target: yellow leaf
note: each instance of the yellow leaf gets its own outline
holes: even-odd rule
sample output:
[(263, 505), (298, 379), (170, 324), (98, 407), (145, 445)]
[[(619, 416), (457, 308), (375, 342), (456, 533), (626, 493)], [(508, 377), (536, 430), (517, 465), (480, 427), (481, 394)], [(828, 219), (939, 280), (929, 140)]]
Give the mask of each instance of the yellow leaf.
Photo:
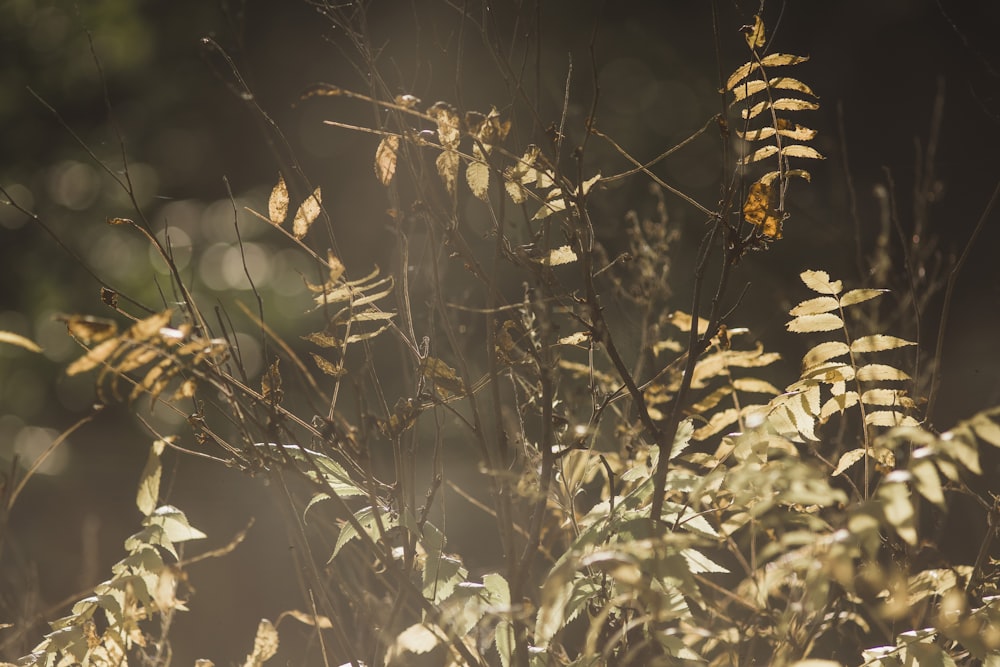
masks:
[[(782, 238), (781, 215), (774, 207), (773, 202), (775, 193), (771, 185), (758, 180), (750, 186), (748, 194), (742, 209), (745, 220), (759, 229), (764, 236), (773, 239), (778, 239)], [(771, 148), (776, 152), (776, 148), (769, 146), (764, 149)]]
[(466, 169), (466, 179), (469, 187), (474, 196), (481, 200), (488, 201), (489, 179), (489, 165), (483, 160), (478, 144), (473, 146), (473, 154), (480, 159), (469, 163)]
[(318, 368), (325, 374), (335, 377), (341, 377), (346, 375), (347, 370), (314, 353), (310, 353)]
[(792, 111), (815, 110), (819, 109), (819, 104), (811, 101), (794, 98), (779, 98), (774, 100), (765, 100), (755, 104), (749, 108), (741, 110), (741, 117), (745, 120), (749, 120), (758, 116), (766, 110), (785, 111)]
[(739, 391), (749, 393), (762, 393), (774, 395), (781, 394), (780, 390), (775, 387), (770, 383), (766, 381), (754, 378), (741, 378), (733, 380), (733, 387)]
[(81, 315), (71, 315), (61, 319), (66, 323), (69, 334), (85, 345), (97, 344), (117, 334), (118, 330), (117, 323), (112, 320)]
[(865, 424), (884, 427), (905, 426), (916, 426), (919, 424), (911, 417), (905, 416), (900, 412), (893, 410), (878, 410), (869, 412), (865, 416)]
[(828, 313), (823, 314), (798, 316), (786, 324), (786, 329), (791, 332), (803, 333), (810, 332), (819, 332), (837, 330), (844, 326), (843, 320), (838, 316)]
[(841, 474), (864, 457), (866, 452), (864, 448), (858, 448), (847, 452), (841, 456), (835, 469), (832, 474), (833, 477)]
[(376, 175), (382, 185), (389, 185), (395, 174), (397, 165), (397, 154), (400, 138), (395, 135), (386, 135), (380, 142), (376, 151), (374, 167)]
[(289, 197), (287, 187), (282, 175), (279, 173), (279, 181), (272, 190), (268, 204), (268, 212), (270, 221), (276, 225), (281, 225), (287, 217), (289, 202)]
[(915, 343), (904, 339), (892, 336), (879, 334), (875, 334), (859, 338), (852, 342), (851, 348), (854, 353), (862, 353), (875, 352), (898, 348), (906, 346), (915, 345)]
[(321, 211), (321, 189), (318, 185), (311, 196), (305, 199), (296, 212), (293, 222), (293, 234), (296, 239), (300, 239), (304, 238), (310, 227), (318, 217)]
[(758, 149), (748, 155), (742, 157), (740, 161), (741, 164), (750, 164), (767, 158), (778, 153), (778, 148), (773, 145), (768, 145)]
[(857, 372), (857, 378), (861, 381), (905, 381), (911, 379), (909, 375), (902, 371), (891, 366), (882, 364), (869, 364), (859, 368)]
[(840, 298), (841, 305), (845, 307), (873, 299), (889, 291), (886, 289), (855, 289), (847, 292)]
[(807, 61), (809, 57), (786, 54), (775, 53), (762, 57), (759, 62), (755, 61), (748, 62), (736, 69), (726, 82), (725, 90), (732, 90), (736, 85), (750, 74), (761, 66), (768, 67), (785, 66), (798, 64)]
[(843, 290), (842, 281), (831, 281), (828, 273), (824, 271), (816, 271), (808, 270), (800, 273), (800, 277), (806, 286), (813, 290), (822, 294), (837, 295)]
[(423, 378), (431, 384), (443, 397), (447, 398), (453, 395), (463, 395), (467, 393), (464, 384), (453, 369), (440, 359), (428, 356), (421, 360), (420, 371)]
[(803, 358), (802, 365), (804, 369), (809, 369), (829, 360), (843, 355), (848, 353), (850, 349), (846, 343), (835, 341), (829, 341), (820, 344), (809, 350)]
[(41, 353), (42, 349), (35, 343), (26, 337), (7, 331), (0, 331), (0, 342), (18, 346), (33, 352)]
[(549, 252), (548, 256), (544, 258), (542, 263), (547, 266), (555, 266), (573, 262), (578, 259), (575, 253), (569, 245), (564, 245)]
[(789, 157), (793, 157), (813, 159), (825, 159), (825, 157), (817, 151), (811, 147), (799, 144), (792, 144), (782, 147), (781, 152), (782, 156)]
[(745, 39), (750, 49), (755, 50), (764, 46), (766, 42), (764, 24), (759, 15), (754, 15), (754, 24), (745, 28)]
[(837, 310), (840, 304), (836, 298), (832, 297), (817, 297), (799, 303), (788, 312), (791, 316), (812, 315), (830, 312)]
[(460, 162), (459, 156), (454, 150), (446, 150), (437, 157), (435, 162), (439, 175), (446, 187), (449, 193), (453, 195), (456, 190), (456, 183)]

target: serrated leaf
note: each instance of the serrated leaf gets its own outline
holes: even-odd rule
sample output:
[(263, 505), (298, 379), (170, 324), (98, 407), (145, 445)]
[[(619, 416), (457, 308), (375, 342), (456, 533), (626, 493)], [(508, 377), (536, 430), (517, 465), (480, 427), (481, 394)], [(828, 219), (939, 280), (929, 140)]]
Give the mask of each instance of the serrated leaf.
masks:
[(902, 371), (891, 366), (882, 364), (870, 364), (859, 367), (857, 371), (857, 378), (861, 381), (903, 381), (911, 379), (909, 375)]
[(750, 164), (767, 158), (778, 153), (778, 148), (773, 145), (767, 145), (756, 150), (748, 155), (742, 157), (739, 164)]
[(506, 620), (502, 620), (497, 625), (495, 631), (495, 645), (500, 658), (502, 667), (509, 667), (515, 644), (514, 630), (512, 624)]
[(454, 151), (449, 150), (443, 152), (437, 157), (435, 162), (439, 175), (443, 182), (448, 192), (453, 195), (455, 194), (457, 177), (460, 165), (460, 159), (458, 153)]
[(876, 352), (908, 346), (915, 345), (915, 343), (904, 339), (893, 336), (878, 334), (861, 337), (852, 342), (851, 348), (852, 352), (861, 353)]
[[(817, 133), (816, 131), (800, 124), (793, 124), (785, 122), (785, 127), (780, 126), (776, 129), (773, 125), (768, 125), (758, 129), (750, 130), (745, 132), (737, 130), (737, 136), (746, 141), (752, 142), (759, 141), (770, 138), (776, 135), (789, 138), (796, 141), (809, 141), (815, 138)], [(785, 173), (791, 176), (791, 170)], [(779, 172), (774, 172), (776, 176)], [(796, 175), (802, 176), (802, 173)]]
[(857, 392), (851, 391), (834, 394), (824, 405), (820, 412), (820, 419), (821, 423), (825, 423), (835, 412), (842, 414), (846, 409), (858, 403), (858, 397)]
[(281, 174), (279, 174), (279, 180), (272, 190), (269, 198), (268, 207), (268, 214), (270, 222), (275, 225), (281, 225), (287, 217), (289, 204), (289, 196), (286, 184)]
[(827, 361), (843, 355), (849, 353), (850, 349), (847, 344), (839, 341), (829, 341), (820, 344), (814, 347), (807, 352), (803, 359), (802, 364), (803, 369), (809, 369)]
[(815, 291), (822, 294), (837, 296), (842, 291), (843, 287), (841, 280), (831, 281), (829, 274), (824, 271), (819, 271), (807, 270), (800, 273), (800, 277), (806, 286)]
[(838, 476), (848, 469), (864, 457), (867, 451), (863, 448), (859, 448), (846, 452), (841, 456), (835, 469), (832, 474), (832, 476)]
[(812, 147), (800, 144), (793, 144), (782, 147), (781, 151), (781, 155), (785, 157), (793, 157), (811, 159), (825, 159), (825, 157)]
[(681, 554), (687, 562), (690, 572), (695, 574), (712, 573), (717, 573), (728, 574), (730, 571), (712, 560), (699, 551), (689, 548), (681, 550)]
[(839, 316), (828, 313), (823, 314), (800, 316), (786, 323), (786, 329), (791, 332), (802, 333), (831, 331), (843, 328), (844, 324), (842, 319)]
[(692, 439), (698, 441), (703, 440), (714, 435), (736, 423), (739, 417), (739, 411), (734, 408), (730, 408), (713, 414), (708, 423), (700, 427), (693, 432)]
[(765, 56), (758, 61), (753, 61), (745, 63), (738, 68), (731, 74), (726, 83), (725, 89), (731, 91), (736, 85), (750, 74), (761, 67), (772, 67), (794, 65), (807, 61), (809, 57), (786, 54), (773, 53)]
[[(474, 196), (481, 200), (488, 201), (489, 183), (489, 167), (487, 163), (479, 161), (471, 161), (466, 168), (466, 179), (469, 187)], [(474, 150), (478, 152), (478, 146), (474, 146)]]
[(347, 372), (346, 369), (339, 365), (335, 364), (315, 353), (310, 352), (310, 354), (318, 368), (325, 374), (336, 378), (344, 376)]
[(823, 297), (817, 297), (803, 301), (798, 304), (789, 311), (789, 315), (796, 316), (821, 314), (838, 310), (840, 304), (835, 297), (825, 296)]
[(293, 220), (293, 234), (295, 238), (300, 240), (305, 237), (310, 227), (318, 217), (321, 211), (321, 189), (318, 185), (313, 193), (302, 202), (297, 211)]
[(905, 408), (910, 408), (914, 407), (914, 403), (912, 399), (907, 396), (905, 391), (897, 389), (883, 388), (875, 388), (863, 392), (861, 396), (861, 401), (867, 405), (892, 406), (897, 406)]
[(865, 418), (865, 423), (869, 425), (885, 427), (906, 426), (917, 426), (918, 422), (911, 417), (909, 417), (898, 411), (892, 410), (877, 410), (866, 413)]
[(750, 120), (758, 116), (767, 110), (784, 111), (792, 111), (815, 110), (819, 109), (819, 104), (814, 102), (795, 98), (779, 98), (772, 101), (765, 100), (755, 104), (751, 108), (741, 110), (741, 117), (745, 120)]
[(841, 298), (841, 305), (845, 307), (870, 300), (876, 298), (889, 291), (885, 289), (856, 289), (846, 292)]
[(162, 506), (157, 509), (143, 521), (144, 525), (151, 526), (159, 526), (170, 541), (174, 543), (196, 539), (203, 539), (207, 537), (204, 533), (189, 524), (185, 514), (174, 506)]
[(375, 156), (374, 168), (377, 177), (381, 184), (387, 186), (392, 180), (396, 171), (397, 165), (397, 156), (400, 140), (399, 136), (393, 135), (387, 135), (382, 138), (378, 145)]

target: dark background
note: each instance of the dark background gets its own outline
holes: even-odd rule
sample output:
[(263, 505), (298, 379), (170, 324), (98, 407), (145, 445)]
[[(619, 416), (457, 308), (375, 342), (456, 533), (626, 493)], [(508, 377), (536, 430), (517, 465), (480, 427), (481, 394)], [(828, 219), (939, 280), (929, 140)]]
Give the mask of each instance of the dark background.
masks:
[[(312, 181), (322, 186), (340, 247), (349, 249), (348, 271), (361, 275), (385, 258), (390, 239), (383, 195), (371, 173), (374, 138), (322, 125), (323, 118), (367, 124), (372, 109), (340, 100), (295, 101), (310, 84), (323, 81), (364, 91), (364, 81), (342, 52), (347, 41), (307, 2), (100, 1), (89, 2), (6, 0), (0, 5), (0, 182), (21, 205), (35, 212), (60, 241), (10, 207), (0, 207), (0, 328), (30, 336), (47, 350), (43, 357), (0, 346), (0, 462), (8, 470), (15, 451), (29, 461), (59, 432), (86, 414), (93, 399), (92, 378), (66, 378), (60, 369), (79, 352), (52, 315), (76, 311), (104, 315), (96, 283), (80, 262), (118, 288), (155, 306), (166, 276), (152, 265), (145, 243), (128, 230), (103, 224), (108, 215), (133, 215), (130, 205), (70, 132), (116, 171), (121, 169), (120, 131), (142, 206), (155, 226), (167, 222), (184, 232), (195, 251), (185, 271), (221, 301), (248, 296), (237, 279), (218, 270), (234, 240), (226, 181), (239, 202), (263, 210), (282, 161), (270, 145), (276, 138), (247, 104), (219, 50), (203, 44), (207, 36), (232, 57), (260, 106), (275, 118)], [(750, 326), (758, 337), (793, 360), (803, 343), (784, 331), (786, 308), (807, 296), (796, 275), (804, 269), (824, 269), (856, 286), (868, 269), (856, 261), (858, 246), (869, 252), (878, 230), (879, 208), (872, 190), (892, 176), (901, 224), (912, 225), (917, 155), (927, 149), (935, 100), (943, 94), (943, 114), (935, 164), (939, 195), (930, 208), (929, 228), (946, 263), (961, 252), (1000, 175), (1000, 63), (997, 2), (852, 1), (767, 3), (764, 19), (776, 32), (772, 50), (811, 56), (795, 73), (820, 95), (821, 108), (804, 122), (821, 132), (814, 145), (829, 159), (811, 166), (813, 184), (795, 184), (784, 239), (744, 262), (736, 278), (753, 286), (733, 321)], [(718, 110), (718, 73), (709, 2), (545, 2), (541, 12), (543, 42), (540, 108), (547, 121), (557, 121), (569, 57), (574, 69), (570, 127), (587, 113), (594, 75), (588, 49), (595, 24), (600, 127), (641, 159), (648, 159), (694, 131)], [(111, 406), (63, 445), (14, 506), (0, 556), (0, 623), (35, 614), (101, 580), (121, 553), (121, 541), (138, 526), (134, 487), (151, 439), (125, 407)], [(192, 567), (193, 611), (177, 618), (175, 634), (178, 665), (206, 656), (221, 664), (238, 660), (249, 650), (257, 620), (303, 606), (290, 572), (284, 523), (262, 483), (194, 461), (170, 459), (165, 496), (209, 534), (209, 546), (221, 546), (253, 516), (258, 520), (247, 541), (234, 555)], [(945, 346), (943, 391), (933, 421), (942, 428), (1000, 401), (1000, 356), (995, 352), (1000, 315), (999, 225), (996, 213), (980, 237), (958, 284)], [(389, 84), (425, 100), (455, 100), (457, 14), (442, 2), (374, 2), (368, 20)], [(290, 323), (305, 306), (291, 295), (297, 259), (264, 227), (241, 217), (241, 229), (270, 275), (261, 290)], [(696, 142), (657, 172), (712, 208), (718, 193), (715, 135)], [(471, 34), (461, 60), (463, 104), (483, 111), (510, 98)], [(719, 2), (722, 68), (727, 74), (746, 58), (739, 27), (752, 21), (757, 4)], [(644, 184), (605, 192), (598, 233), (613, 248), (624, 210), (643, 203)], [(668, 199), (672, 223), (679, 226), (689, 255), (700, 234), (701, 216), (677, 199)], [(921, 346), (927, 356), (933, 349), (942, 299), (936, 297), (923, 315)], [(93, 37), (113, 113), (113, 126), (85, 30)], [(40, 634), (4, 646), (7, 659), (36, 644)], [(850, 212), (846, 172), (856, 189), (860, 239)], [(906, 279), (897, 269), (888, 288), (906, 290)], [(981, 526), (962, 526), (974, 550)], [(674, 290), (687, 303), (683, 271)], [(967, 558), (958, 544), (954, 559)]]

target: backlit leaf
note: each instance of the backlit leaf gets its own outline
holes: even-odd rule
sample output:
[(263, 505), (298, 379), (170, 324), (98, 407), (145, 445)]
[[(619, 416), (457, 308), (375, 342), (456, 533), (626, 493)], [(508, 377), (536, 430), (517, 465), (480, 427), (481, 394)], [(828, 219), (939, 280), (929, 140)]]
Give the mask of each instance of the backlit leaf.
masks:
[(726, 83), (725, 90), (731, 90), (741, 81), (754, 71), (758, 70), (761, 66), (768, 67), (785, 66), (798, 64), (807, 61), (809, 57), (787, 54), (773, 53), (765, 56), (758, 61), (754, 61), (748, 62), (738, 68), (731, 74)]
[(861, 401), (867, 405), (896, 406), (906, 408), (910, 408), (914, 407), (914, 401), (906, 395), (906, 391), (895, 389), (879, 388), (864, 391), (861, 396)]
[(157, 506), (161, 474), (161, 467), (160, 458), (167, 443), (165, 439), (157, 439), (152, 445), (145, 465), (141, 475), (137, 498), (137, 507), (146, 516), (151, 515)]
[(564, 245), (550, 251), (547, 257), (545, 257), (542, 263), (547, 266), (557, 266), (573, 262), (577, 260), (577, 256), (569, 245)]
[(325, 374), (335, 377), (341, 377), (346, 374), (347, 371), (343, 367), (333, 363), (326, 359), (314, 353), (310, 353), (318, 368)]
[(383, 137), (378, 146), (376, 152), (374, 166), (377, 177), (382, 184), (387, 186), (393, 178), (396, 171), (397, 163), (397, 154), (400, 140), (399, 136), (393, 135), (388, 135)]
[(406, 651), (417, 654), (424, 654), (434, 649), (437, 645), (444, 640), (423, 624), (412, 625), (396, 636), (394, 648), (398, 651)]
[(90, 345), (99, 343), (119, 333), (117, 323), (113, 320), (83, 315), (71, 315), (58, 318), (64, 321), (71, 336), (86, 345)]
[(841, 456), (835, 469), (832, 474), (834, 476), (840, 475), (864, 457), (866, 453), (865, 448), (858, 448), (847, 452)]
[(790, 310), (789, 314), (793, 316), (821, 314), (838, 310), (839, 306), (838, 300), (834, 297), (818, 297), (802, 301)]
[(799, 144), (785, 145), (781, 150), (781, 155), (787, 157), (793, 157), (813, 159), (825, 159), (825, 157), (817, 151), (811, 147)]
[(443, 396), (447, 398), (454, 395), (462, 395), (466, 393), (464, 384), (453, 369), (440, 359), (428, 356), (421, 360), (420, 367), (420, 372), (423, 378)]
[(908, 374), (891, 366), (882, 364), (869, 364), (860, 367), (857, 372), (857, 378), (861, 381), (903, 381), (912, 379)]
[(466, 169), (466, 178), (468, 185), (474, 196), (481, 200), (488, 201), (489, 179), (490, 172), (488, 164), (484, 161), (478, 144), (473, 146), (473, 153), (478, 159), (469, 163)]
[(827, 314), (807, 315), (797, 317), (786, 324), (786, 329), (791, 332), (801, 333), (830, 331), (843, 328), (844, 324), (842, 319), (836, 315), (825, 313)]
[(845, 307), (873, 299), (889, 291), (885, 289), (855, 289), (847, 292), (841, 297), (841, 305)]
[(774, 395), (778, 395), (782, 392), (769, 382), (754, 378), (738, 378), (733, 381), (733, 386), (736, 390), (747, 393), (762, 393)]
[(295, 215), (293, 222), (293, 234), (296, 239), (300, 239), (304, 238), (310, 227), (318, 217), (321, 211), (321, 189), (318, 185), (313, 193), (302, 202)]
[(971, 424), (977, 436), (987, 442), (997, 447), (1000, 447), (1000, 424), (992, 420), (985, 412), (977, 415), (971, 420)]
[(775, 192), (772, 186), (762, 181), (757, 181), (750, 186), (747, 197), (742, 209), (745, 221), (759, 228), (761, 233), (770, 238), (775, 239), (781, 239), (781, 214), (774, 207)]
[(893, 410), (878, 410), (869, 412), (865, 416), (865, 424), (884, 427), (905, 426), (917, 426), (918, 422), (911, 417), (907, 416), (900, 412)]
[(277, 631), (272, 623), (266, 619), (262, 619), (259, 624), (255, 638), (252, 652), (243, 663), (243, 667), (258, 667), (275, 655), (279, 646), (279, 639)]
[(918, 493), (943, 510), (945, 509), (945, 500), (938, 472), (932, 461), (928, 458), (915, 458), (908, 469), (915, 479), (914, 486)]
[(842, 291), (843, 286), (841, 281), (831, 281), (828, 273), (824, 271), (816, 271), (808, 270), (800, 273), (800, 277), (806, 286), (815, 291), (824, 294), (836, 296)]
[(269, 198), (268, 207), (268, 216), (272, 224), (279, 225), (283, 223), (287, 216), (289, 204), (289, 196), (286, 184), (281, 174), (279, 174), (279, 180), (272, 190)]
[(750, 120), (760, 115), (765, 111), (769, 110), (782, 111), (792, 111), (815, 110), (819, 109), (819, 104), (814, 102), (809, 101), (796, 98), (779, 98), (772, 101), (766, 100), (754, 104), (751, 108), (741, 110), (741, 117), (745, 120)]
[(759, 15), (754, 15), (754, 25), (745, 30), (745, 39), (750, 49), (755, 50), (764, 46), (766, 42), (764, 23)]
[(879, 334), (860, 337), (851, 343), (851, 350), (856, 353), (862, 353), (875, 352), (909, 346), (916, 343), (904, 339), (892, 336)]
[(767, 158), (778, 153), (778, 146), (768, 145), (754, 151), (754, 152), (741, 158), (740, 163), (743, 164), (750, 164)]
[(831, 359), (847, 354), (850, 350), (846, 343), (835, 341), (829, 341), (820, 344), (809, 350), (803, 358), (802, 365), (804, 369), (808, 369)]
[(42, 352), (42, 349), (36, 343), (25, 337), (15, 333), (7, 331), (0, 331), (0, 343), (5, 343), (21, 347), (30, 351), (38, 353)]

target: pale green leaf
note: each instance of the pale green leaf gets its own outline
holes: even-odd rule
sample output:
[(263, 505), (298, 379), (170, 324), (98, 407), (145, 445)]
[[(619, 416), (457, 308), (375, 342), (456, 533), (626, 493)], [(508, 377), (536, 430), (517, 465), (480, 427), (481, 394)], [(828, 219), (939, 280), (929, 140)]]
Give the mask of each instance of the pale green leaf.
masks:
[(915, 343), (904, 339), (893, 336), (878, 334), (861, 337), (852, 342), (851, 350), (856, 353), (861, 353), (876, 352), (908, 346), (915, 345)]
[(838, 310), (839, 306), (839, 302), (835, 297), (829, 296), (823, 296), (810, 299), (801, 302), (790, 310), (789, 314), (793, 316), (810, 315), (821, 314)]
[(207, 537), (204, 533), (189, 524), (185, 514), (174, 506), (161, 506), (143, 521), (144, 525), (161, 527), (168, 539), (172, 542), (176, 543), (196, 539), (202, 539)]
[(798, 317), (786, 323), (786, 329), (791, 332), (802, 333), (831, 331), (843, 328), (844, 324), (842, 319), (839, 316), (828, 313), (823, 314), (811, 315), (805, 315)]
[(501, 620), (497, 625), (495, 629), (495, 646), (499, 655), (502, 667), (509, 667), (511, 663), (515, 642), (514, 632), (512, 624), (506, 620)]

